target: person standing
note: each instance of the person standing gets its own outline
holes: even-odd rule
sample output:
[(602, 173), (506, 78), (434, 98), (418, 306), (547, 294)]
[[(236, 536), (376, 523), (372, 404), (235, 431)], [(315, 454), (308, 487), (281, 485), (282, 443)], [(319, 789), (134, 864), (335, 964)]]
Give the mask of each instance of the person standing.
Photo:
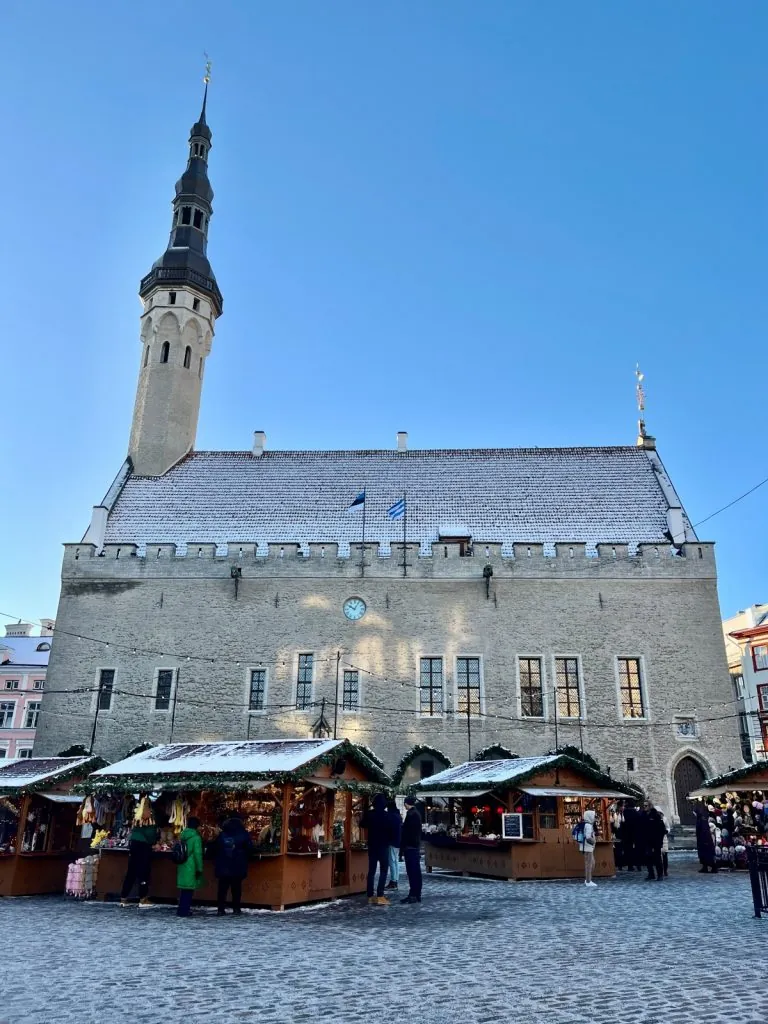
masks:
[(241, 915), (242, 884), (248, 874), (249, 860), (253, 845), (239, 814), (235, 813), (222, 822), (220, 832), (212, 845), (215, 859), (215, 874), (218, 881), (217, 902), (219, 916), (225, 915), (228, 892), (231, 891), (233, 915)]
[(400, 851), (404, 859), (409, 885), (409, 895), (400, 901), (404, 904), (421, 903), (422, 899), (421, 846), (422, 820), (416, 805), (416, 799), (409, 795), (404, 801), (407, 811), (401, 830)]
[(151, 906), (148, 894), (153, 846), (157, 843), (159, 836), (159, 830), (155, 824), (134, 827), (130, 835), (128, 861), (127, 868), (121, 891), (120, 906), (130, 906), (128, 899), (135, 883), (138, 882), (139, 905)]
[[(389, 821), (386, 808), (386, 801), (383, 794), (378, 793), (374, 796), (372, 805), (363, 815), (361, 826), (367, 830), (368, 860), (367, 890), (368, 904), (388, 905), (389, 901), (384, 894), (387, 876), (389, 845)], [(374, 897), (374, 885), (377, 868), (379, 872), (378, 883)]]
[(592, 878), (594, 867), (594, 854), (596, 845), (595, 810), (589, 809), (584, 812), (583, 827), (579, 847), (584, 856), (585, 876), (585, 887), (597, 887)]
[(402, 817), (394, 799), (390, 799), (387, 804), (387, 818), (389, 826), (389, 840), (388, 857), (389, 881), (386, 889), (397, 889), (399, 881), (399, 859), (402, 828)]
[(648, 871), (647, 880), (663, 880), (663, 868), (662, 847), (667, 831), (662, 817), (658, 811), (650, 802), (646, 802), (642, 819), (643, 825), (642, 832), (646, 854), (646, 862)]
[(190, 917), (193, 895), (194, 891), (202, 885), (203, 879), (203, 848), (202, 839), (198, 831), (200, 822), (196, 816), (190, 816), (187, 821), (187, 826), (180, 834), (179, 841), (185, 844), (187, 852), (187, 858), (177, 866), (177, 887), (179, 891), (179, 896), (177, 913), (179, 917)]
[(697, 851), (701, 866), (698, 873), (717, 872), (714, 838), (710, 826), (708, 810), (703, 803), (698, 803), (695, 810), (696, 816), (696, 831)]
[(622, 851), (623, 861), (629, 871), (641, 870), (642, 857), (638, 844), (640, 824), (640, 813), (634, 804), (625, 802), (624, 811), (624, 818), (622, 830)]

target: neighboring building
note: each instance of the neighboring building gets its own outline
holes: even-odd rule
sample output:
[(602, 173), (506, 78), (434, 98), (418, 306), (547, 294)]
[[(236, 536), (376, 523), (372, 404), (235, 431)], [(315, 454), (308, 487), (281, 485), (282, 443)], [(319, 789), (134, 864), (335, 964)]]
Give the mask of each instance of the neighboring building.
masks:
[(0, 758), (27, 758), (31, 757), (43, 697), (54, 626), (53, 620), (42, 619), (40, 636), (32, 636), (32, 624), (22, 622), (6, 626), (4, 638), (0, 639)]
[(723, 626), (729, 670), (733, 686), (734, 697), (738, 700), (741, 745), (744, 759), (749, 762), (768, 758), (768, 604), (756, 604), (723, 622)]
[[(139, 382), (128, 456), (81, 542), (65, 545), (57, 639), (50, 670), (54, 682), (35, 748), (42, 756), (79, 742), (112, 759), (142, 742), (319, 735), (337, 725), (339, 734), (371, 746), (392, 772), (412, 747), (422, 775), (497, 743), (519, 754), (540, 755), (562, 744), (580, 744), (618, 777), (640, 784), (673, 814), (691, 817), (686, 794), (706, 777), (742, 762), (722, 639), (713, 544), (699, 540), (643, 424), (635, 446), (545, 449), (411, 450), (402, 431), (393, 450), (267, 451), (265, 433), (257, 431), (251, 451), (194, 452), (204, 366), (223, 301), (205, 252), (213, 192), (206, 176), (211, 137), (204, 110), (192, 130), (187, 168), (176, 187), (170, 245), (139, 286), (142, 302)], [(365, 487), (366, 502), (349, 508)]]

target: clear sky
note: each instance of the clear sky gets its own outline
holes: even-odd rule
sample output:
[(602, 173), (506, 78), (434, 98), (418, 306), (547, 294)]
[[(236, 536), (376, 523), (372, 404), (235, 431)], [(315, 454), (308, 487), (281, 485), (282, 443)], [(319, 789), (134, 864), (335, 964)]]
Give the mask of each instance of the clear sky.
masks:
[[(137, 286), (167, 242), (173, 185), (185, 165), (188, 130), (199, 112), (204, 49), (215, 61), (208, 116), (215, 138), (209, 169), (216, 196), (208, 251), (226, 302), (206, 371), (198, 449), (248, 449), (254, 429), (265, 429), (270, 448), (393, 448), (397, 429), (407, 429), (412, 447), (558, 446), (634, 443), (634, 363), (646, 372), (648, 425), (694, 523), (768, 475), (766, 455), (768, 155), (766, 130), (768, 7), (764, 0), (646, 0), (636, 3), (559, 0), (321, 0), (110, 3), (6, 0), (3, 17), (3, 230), (0, 251), (5, 317), (2, 333), (3, 415), (0, 610), (32, 619), (55, 614), (62, 542), (78, 540), (125, 456), (139, 362)], [(717, 541), (723, 614), (768, 598), (767, 486), (702, 527), (701, 537)]]

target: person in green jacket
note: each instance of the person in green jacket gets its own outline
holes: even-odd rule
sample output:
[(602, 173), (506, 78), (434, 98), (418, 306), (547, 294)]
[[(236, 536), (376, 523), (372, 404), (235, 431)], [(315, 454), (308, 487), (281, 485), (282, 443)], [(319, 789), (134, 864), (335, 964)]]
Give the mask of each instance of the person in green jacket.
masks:
[(190, 816), (187, 821), (187, 826), (181, 833), (179, 839), (186, 844), (188, 855), (186, 860), (177, 866), (177, 887), (179, 891), (179, 898), (177, 915), (181, 917), (190, 916), (194, 890), (201, 886), (203, 881), (203, 848), (202, 839), (198, 830), (200, 822), (196, 816)]
[(151, 905), (148, 894), (153, 846), (157, 843), (159, 836), (159, 830), (155, 825), (135, 826), (130, 834), (128, 862), (126, 873), (121, 891), (121, 906), (129, 906), (128, 899), (135, 883), (138, 882), (139, 901), (141, 905)]

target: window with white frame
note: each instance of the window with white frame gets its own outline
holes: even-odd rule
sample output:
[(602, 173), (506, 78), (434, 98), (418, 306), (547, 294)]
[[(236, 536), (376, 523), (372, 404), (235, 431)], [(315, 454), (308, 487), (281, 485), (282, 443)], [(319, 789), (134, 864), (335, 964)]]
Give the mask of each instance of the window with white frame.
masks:
[(155, 710), (168, 710), (170, 706), (173, 687), (174, 673), (174, 669), (159, 669), (157, 672), (157, 681), (155, 699)]
[(645, 705), (642, 681), (640, 658), (618, 658), (619, 687), (622, 718), (627, 719), (645, 718)]
[(16, 757), (23, 759), (30, 759), (32, 756), (32, 748), (17, 748)]
[(266, 701), (266, 696), (267, 674), (266, 669), (251, 669), (250, 674), (249, 705), (249, 711), (260, 711), (264, 710)]
[(7, 757), (7, 748), (3, 747), (0, 747), (0, 759), (3, 759)]
[(759, 706), (759, 710), (762, 712), (768, 712), (768, 683), (764, 684), (757, 685), (757, 691)]
[(44, 689), (44, 685), (45, 679), (35, 679), (33, 682), (33, 689), (38, 691)]
[(568, 718), (581, 718), (581, 709), (579, 663), (577, 658), (561, 657), (555, 657), (555, 673), (557, 692), (557, 700), (558, 716)]
[(16, 705), (14, 701), (2, 701), (0, 704), (0, 728), (11, 728), (13, 725)]
[(33, 702), (29, 702), (26, 706), (25, 713), (24, 728), (31, 729), (37, 729), (41, 705), (42, 704), (38, 700)]
[(116, 670), (114, 669), (100, 669), (99, 676), (97, 702), (97, 708), (100, 710), (108, 710), (111, 708)]
[(296, 695), (296, 709), (305, 709), (311, 706), (312, 701), (313, 679), (313, 659), (314, 657), (312, 653), (301, 653), (298, 657), (297, 686)]
[(5, 690), (19, 690), (20, 681), (17, 679), (6, 679), (5, 684)]
[(768, 670), (768, 644), (758, 644), (752, 646), (752, 650), (753, 662), (755, 671), (764, 671)]
[(519, 667), (520, 689), (521, 713), (523, 717), (531, 717), (540, 718), (544, 717), (543, 688), (542, 681), (541, 658), (534, 658), (520, 657), (518, 663)]
[(344, 711), (358, 711), (360, 702), (359, 681), (359, 671), (345, 670), (343, 674), (343, 702), (342, 707)]
[(457, 713), (467, 715), (474, 715), (479, 716), (481, 712), (481, 673), (479, 657), (457, 657)]
[(443, 657), (422, 657), (420, 661), (420, 679), (419, 683), (420, 699), (420, 714), (428, 716), (438, 716), (443, 714)]

